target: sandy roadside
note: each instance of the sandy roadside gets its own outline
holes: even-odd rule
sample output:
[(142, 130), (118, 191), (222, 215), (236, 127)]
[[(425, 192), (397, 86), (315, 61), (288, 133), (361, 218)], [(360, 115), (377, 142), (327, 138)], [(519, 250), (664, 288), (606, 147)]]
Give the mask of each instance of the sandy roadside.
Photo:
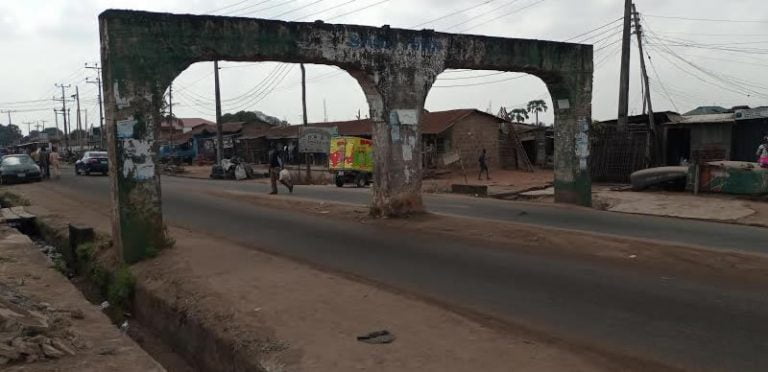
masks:
[[(101, 311), (98, 307), (88, 302), (69, 280), (53, 268), (40, 251), (27, 237), (8, 227), (0, 227), (0, 369), (8, 371), (78, 371), (88, 372), (108, 371), (160, 371), (165, 370), (127, 336), (121, 333)], [(41, 318), (44, 326), (35, 328), (36, 337), (14, 334), (15, 322), (22, 324), (37, 324)], [(49, 344), (34, 354), (28, 354), (28, 346), (39, 346), (34, 340), (41, 338)], [(8, 352), (15, 353), (22, 351), (19, 359), (8, 361)], [(6, 337), (13, 337), (11, 344), (10, 348), (4, 343)], [(21, 347), (18, 340), (23, 340), (27, 347)], [(37, 358), (35, 362), (25, 362), (31, 358)], [(28, 330), (20, 333), (28, 335)]]

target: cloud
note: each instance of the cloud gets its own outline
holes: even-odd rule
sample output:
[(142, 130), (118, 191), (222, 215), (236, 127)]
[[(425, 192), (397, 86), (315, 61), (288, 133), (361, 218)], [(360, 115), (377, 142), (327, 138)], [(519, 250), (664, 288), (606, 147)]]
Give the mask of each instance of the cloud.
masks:
[[(83, 63), (99, 61), (97, 15), (107, 8), (125, 8), (182, 13), (200, 13), (232, 4), (237, 0), (204, 1), (158, 0), (27, 0), (3, 2), (0, 6), (0, 49), (7, 52), (0, 60), (3, 85), (14, 89), (0, 89), (0, 109), (38, 109), (42, 111), (16, 114), (14, 121), (45, 120), (53, 122), (52, 101), (3, 107), (3, 102), (48, 98), (57, 93), (53, 83), (78, 83), (90, 110), (95, 110), (95, 86), (83, 84), (92, 71), (82, 69)], [(381, 5), (337, 19), (331, 22), (408, 28), (450, 13), (458, 14), (419, 27), (451, 32), (467, 29), (472, 33), (508, 37), (564, 40), (615, 20), (622, 15), (622, 2), (614, 0), (548, 0), (519, 12), (512, 12), (537, 0), (423, 0), (417, 1), (391, 0)], [(737, 45), (768, 51), (768, 34), (768, 23), (719, 23), (647, 17), (644, 21), (650, 38), (647, 49), (656, 69), (652, 70), (654, 107), (658, 110), (672, 109), (676, 104), (682, 112), (700, 104), (734, 105), (739, 104), (762, 105), (766, 100), (755, 95), (736, 94), (720, 87), (725, 84), (709, 76), (706, 83), (692, 76), (697, 74), (691, 66), (667, 53), (668, 40), (673, 38), (691, 40), (701, 44), (755, 43)], [(485, 109), (491, 101), (495, 111), (499, 105), (516, 105), (547, 93), (546, 86), (535, 77), (483, 85), (434, 89), (426, 100), (430, 109), (469, 107)], [(731, 81), (745, 81), (753, 89), (768, 94), (767, 55), (675, 46), (669, 46), (679, 57)], [(310, 84), (309, 109), (311, 121), (322, 120), (325, 106), (332, 120), (350, 119), (367, 106), (358, 84), (346, 74), (333, 75), (334, 68), (313, 66), (308, 69), (310, 77), (332, 75)], [(673, 15), (691, 18), (750, 19), (767, 13), (763, 0), (733, 0), (727, 6), (715, 1), (681, 0), (647, 0), (639, 4), (641, 13), (651, 15)], [(594, 88), (593, 116), (600, 119), (615, 118), (618, 87), (618, 43), (610, 47), (597, 48)], [(178, 87), (195, 100), (179, 97), (178, 115), (212, 117), (212, 103), (205, 98), (211, 96), (210, 65), (201, 64), (185, 71), (177, 80)], [(298, 71), (294, 68), (270, 94), (235, 103), (257, 102), (250, 107), (296, 122), (299, 114)], [(273, 68), (273, 64), (228, 70), (223, 76), (224, 99), (234, 99), (258, 85)], [(318, 12), (349, 0), (328, 0), (300, 9), (314, 0), (297, 0), (283, 7), (257, 12), (251, 16), (268, 18), (288, 10), (299, 9), (285, 16), (291, 19)], [(641, 110), (637, 51), (632, 56), (631, 111)], [(372, 4), (377, 0), (357, 0), (352, 3), (307, 19), (328, 18)], [(603, 46), (618, 39), (618, 23), (605, 29)], [(495, 82), (497, 77), (477, 78), (452, 82), (472, 83)], [(241, 5), (226, 10), (235, 12), (260, 0), (249, 0)], [(552, 121), (551, 113), (543, 120)]]

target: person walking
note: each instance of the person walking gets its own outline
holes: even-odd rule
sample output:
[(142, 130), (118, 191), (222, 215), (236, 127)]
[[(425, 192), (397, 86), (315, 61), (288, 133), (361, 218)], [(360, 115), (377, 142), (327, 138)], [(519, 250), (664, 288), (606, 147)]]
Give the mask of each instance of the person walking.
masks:
[(56, 147), (53, 147), (51, 152), (48, 157), (49, 157), (50, 171), (51, 169), (52, 173), (53, 178), (58, 179), (60, 178), (60, 157)]
[(490, 181), (489, 170), (487, 164), (487, 155), (486, 150), (484, 147), (481, 154), (479, 158), (479, 163), (480, 171), (478, 176), (478, 180), (480, 180), (483, 173), (484, 171), (486, 174), (486, 179)]
[(49, 155), (49, 153), (47, 152), (45, 147), (42, 147), (40, 151), (39, 158), (39, 165), (42, 173), (41, 177), (46, 179), (50, 178)]
[(288, 190), (291, 194), (293, 190), (293, 186), (290, 181), (284, 178), (280, 180), (280, 174), (284, 167), (284, 161), (282, 157), (280, 152), (275, 144), (272, 144), (271, 148), (268, 155), (269, 159), (271, 190), (270, 194), (273, 195), (278, 193), (277, 184), (278, 179)]
[(758, 159), (758, 162), (762, 168), (768, 168), (768, 136), (765, 136), (762, 141), (757, 150), (756, 155)]

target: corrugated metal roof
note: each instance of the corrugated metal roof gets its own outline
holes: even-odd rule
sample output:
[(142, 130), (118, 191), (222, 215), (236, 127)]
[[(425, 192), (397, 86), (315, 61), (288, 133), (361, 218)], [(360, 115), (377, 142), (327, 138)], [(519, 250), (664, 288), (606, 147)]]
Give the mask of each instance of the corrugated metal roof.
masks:
[(695, 109), (684, 114), (684, 116), (704, 115), (727, 113), (729, 109), (723, 107), (717, 106), (700, 106)]
[(726, 113), (724, 114), (715, 114), (693, 115), (686, 115), (680, 116), (679, 120), (673, 121), (668, 124), (675, 125), (687, 125), (710, 124), (735, 124), (735, 113)]
[(748, 120), (753, 119), (768, 118), (768, 107), (759, 107), (759, 108), (743, 110), (738, 110), (736, 113), (736, 120)]

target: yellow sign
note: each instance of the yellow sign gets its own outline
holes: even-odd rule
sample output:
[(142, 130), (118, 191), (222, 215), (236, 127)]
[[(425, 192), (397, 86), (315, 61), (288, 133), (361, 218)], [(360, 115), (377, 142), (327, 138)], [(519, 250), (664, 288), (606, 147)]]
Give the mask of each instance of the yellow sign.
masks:
[(354, 170), (368, 172), (373, 172), (373, 166), (374, 162), (373, 155), (373, 144), (372, 140), (356, 137), (332, 137), (330, 143), (329, 166), (331, 171), (342, 170)]

